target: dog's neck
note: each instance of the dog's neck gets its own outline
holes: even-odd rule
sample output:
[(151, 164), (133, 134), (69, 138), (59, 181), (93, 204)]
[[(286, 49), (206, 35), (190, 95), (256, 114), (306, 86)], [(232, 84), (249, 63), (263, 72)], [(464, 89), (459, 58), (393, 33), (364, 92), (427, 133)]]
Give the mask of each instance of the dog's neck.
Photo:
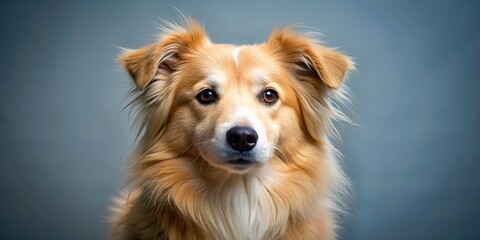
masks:
[(211, 234), (220, 238), (226, 238), (231, 239), (235, 238), (244, 239), (263, 239), (266, 234), (272, 234), (281, 230), (286, 224), (288, 216), (279, 217), (284, 210), (278, 208), (278, 204), (268, 190), (273, 179), (268, 179), (259, 175), (257, 171), (254, 173), (239, 175), (231, 175), (223, 182), (219, 181), (209, 194), (204, 196), (204, 204), (210, 208), (211, 216), (202, 216), (202, 222), (206, 223), (206, 229), (215, 229)]
[[(155, 188), (145, 192), (157, 193), (151, 202), (155, 203), (155, 199), (166, 199), (180, 215), (186, 216), (189, 221), (209, 239), (276, 239), (284, 233), (293, 219), (298, 218), (306, 218), (319, 209), (321, 200), (325, 199), (324, 192), (318, 192), (316, 184), (325, 184), (318, 171), (325, 162), (320, 160), (316, 164), (310, 159), (321, 158), (323, 154), (317, 151), (298, 151), (296, 156), (289, 156), (310, 160), (303, 162), (304, 166), (293, 167), (288, 165), (279, 158), (271, 160), (268, 165), (256, 168), (246, 174), (232, 174), (199, 161), (192, 162), (190, 157), (163, 160), (155, 163), (160, 175), (156, 180), (161, 179), (161, 184), (149, 185)], [(143, 179), (152, 184), (151, 180)], [(161, 215), (156, 219), (162, 219)], [(158, 189), (159, 185), (163, 189)], [(142, 179), (139, 175), (138, 179)]]

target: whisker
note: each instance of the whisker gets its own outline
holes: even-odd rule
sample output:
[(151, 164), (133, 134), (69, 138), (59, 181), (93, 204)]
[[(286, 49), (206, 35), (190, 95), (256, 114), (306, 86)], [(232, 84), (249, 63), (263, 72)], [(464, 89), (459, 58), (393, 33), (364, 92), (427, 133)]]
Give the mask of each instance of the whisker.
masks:
[(272, 145), (275, 151), (278, 152), (279, 157), (285, 162), (287, 161), (287, 156), (281, 147), (277, 144), (274, 144)]
[[(204, 150), (200, 152), (197, 156), (197, 157), (194, 158), (191, 163), (190, 166), (197, 160), (198, 160), (202, 153), (206, 151), (206, 149), (202, 149)], [(203, 164), (204, 161), (202, 161), (200, 167), (199, 171), (200, 170), (201, 173)]]

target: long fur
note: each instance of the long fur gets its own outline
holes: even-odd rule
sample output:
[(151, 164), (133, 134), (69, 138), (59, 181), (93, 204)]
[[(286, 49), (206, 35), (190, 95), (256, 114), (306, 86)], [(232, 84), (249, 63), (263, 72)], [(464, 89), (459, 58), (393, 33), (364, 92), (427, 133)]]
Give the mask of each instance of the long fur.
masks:
[[(195, 142), (193, 134), (188, 129), (193, 128), (198, 120), (192, 119), (184, 91), (194, 86), (182, 79), (195, 79), (195, 70), (184, 66), (188, 64), (201, 65), (196, 56), (204, 53), (212, 44), (198, 23), (190, 21), (185, 28), (171, 23), (157, 42), (138, 50), (126, 50), (121, 59), (136, 85), (132, 92), (134, 99), (130, 105), (136, 110), (134, 122), (138, 125), (139, 143), (129, 161), (129, 188), (116, 199), (110, 220), (113, 225), (112, 239), (334, 239), (336, 226), (334, 214), (342, 209), (342, 198), (348, 195), (349, 184), (336, 157), (337, 152), (330, 142), (329, 136), (337, 134), (333, 124), (335, 120), (348, 121), (347, 117), (336, 107), (335, 101), (342, 103), (347, 100), (341, 86), (347, 72), (353, 68), (353, 62), (346, 56), (321, 45), (313, 39), (288, 27), (275, 30), (265, 44), (257, 46), (265, 53), (267, 61), (279, 63), (274, 67), (277, 74), (285, 77), (284, 88), (280, 117), (270, 120), (281, 126), (281, 121), (289, 121), (288, 127), (278, 131), (279, 140), (275, 143), (273, 156), (267, 163), (246, 173), (240, 174), (216, 168), (203, 159), (203, 146), (208, 146), (211, 142)], [(230, 47), (222, 45), (215, 48), (219, 53)], [(199, 112), (198, 115), (207, 116), (207, 112)]]

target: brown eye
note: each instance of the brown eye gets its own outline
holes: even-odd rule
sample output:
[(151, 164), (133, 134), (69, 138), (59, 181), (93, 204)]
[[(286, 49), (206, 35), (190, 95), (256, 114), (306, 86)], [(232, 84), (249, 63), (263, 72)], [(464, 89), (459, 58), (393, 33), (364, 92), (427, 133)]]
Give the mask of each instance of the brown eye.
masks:
[(266, 89), (263, 93), (262, 97), (262, 101), (265, 103), (270, 105), (275, 103), (278, 99), (278, 95), (276, 91), (272, 89)]
[(217, 95), (214, 90), (208, 89), (204, 89), (206, 90), (202, 90), (196, 97), (196, 98), (198, 102), (204, 105), (210, 104), (216, 101), (217, 99)]

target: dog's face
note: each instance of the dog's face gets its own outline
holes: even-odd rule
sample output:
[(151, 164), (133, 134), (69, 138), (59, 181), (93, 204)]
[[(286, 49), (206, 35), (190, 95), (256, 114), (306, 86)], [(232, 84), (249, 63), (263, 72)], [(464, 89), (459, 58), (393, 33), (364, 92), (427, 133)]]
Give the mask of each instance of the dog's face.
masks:
[(346, 57), (330, 49), (318, 45), (312, 40), (287, 29), (275, 31), (268, 41), (262, 45), (240, 46), (214, 44), (207, 38), (202, 28), (193, 23), (188, 30), (179, 29), (169, 32), (157, 43), (141, 49), (127, 52), (122, 58), (129, 72), (135, 81), (143, 103), (145, 138), (153, 144), (158, 141), (168, 141), (180, 156), (188, 148), (193, 148), (197, 155), (192, 161), (199, 159), (214, 167), (235, 173), (245, 173), (268, 162), (287, 148), (292, 148), (303, 141), (320, 141), (325, 122), (319, 114), (328, 107), (325, 98), (328, 91), (339, 87), (348, 69), (352, 67), (351, 61)]
[[(296, 99), (288, 99), (293, 89), (289, 88), (288, 79), (282, 78), (278, 71), (281, 70), (276, 62), (269, 56), (264, 46), (245, 46), (241, 47), (229, 46), (220, 46), (211, 44), (203, 47), (201, 51), (197, 52), (195, 57), (199, 61), (186, 61), (184, 66), (192, 75), (185, 77), (194, 79), (189, 87), (190, 91), (182, 93), (184, 99), (192, 99), (186, 104), (191, 111), (186, 111), (182, 118), (193, 120), (190, 124), (193, 132), (193, 144), (199, 148), (200, 155), (211, 165), (235, 172), (245, 172), (255, 166), (261, 165), (270, 160), (277, 145), (281, 134), (279, 129), (286, 128), (288, 123), (296, 122), (295, 115), (285, 102), (290, 102)], [(189, 81), (180, 78), (179, 74), (179, 81)]]

